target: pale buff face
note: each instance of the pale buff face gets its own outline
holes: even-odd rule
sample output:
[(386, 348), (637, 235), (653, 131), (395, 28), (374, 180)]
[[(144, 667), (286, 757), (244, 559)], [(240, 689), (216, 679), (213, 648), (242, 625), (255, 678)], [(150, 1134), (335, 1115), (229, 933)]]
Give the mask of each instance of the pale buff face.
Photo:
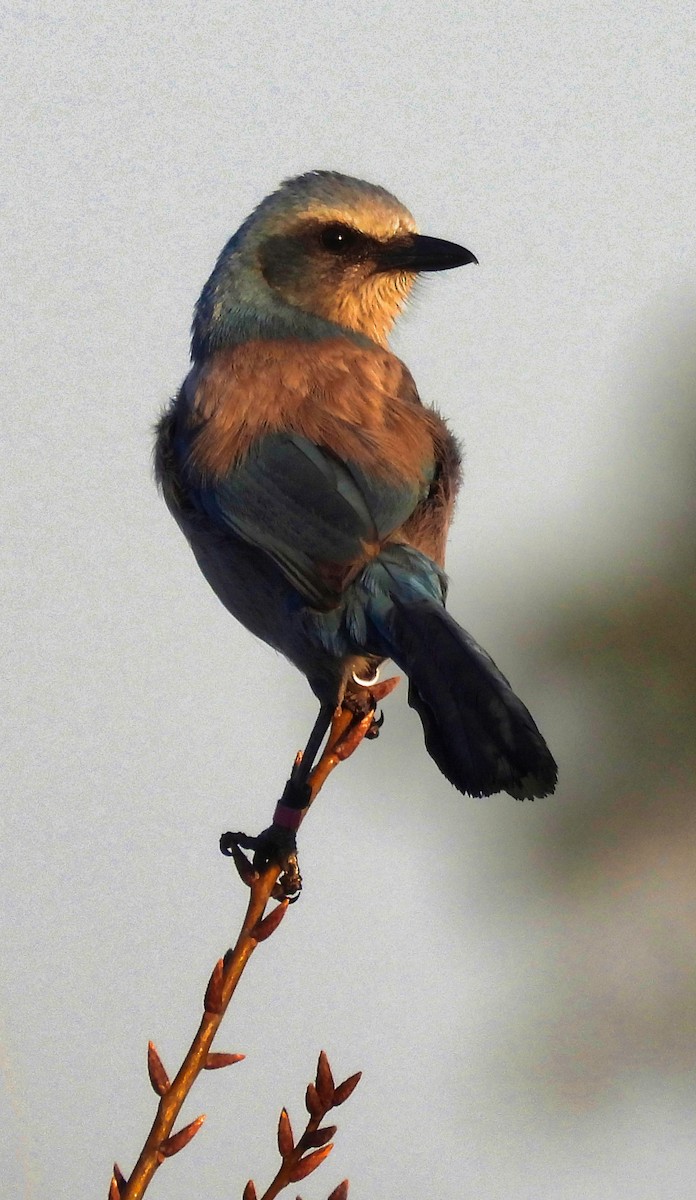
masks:
[[(379, 270), (379, 254), (393, 242), (417, 231), (414, 219), (403, 206), (385, 191), (365, 185), (343, 188), (339, 203), (328, 203), (324, 197), (288, 196), (284, 204), (269, 205), (267, 211), (257, 210), (256, 219), (246, 234), (243, 255), (248, 265), (260, 270), (267, 284), (288, 304), (366, 335), (383, 345), (415, 281), (414, 272)], [(342, 229), (344, 245), (337, 244), (336, 233)]]

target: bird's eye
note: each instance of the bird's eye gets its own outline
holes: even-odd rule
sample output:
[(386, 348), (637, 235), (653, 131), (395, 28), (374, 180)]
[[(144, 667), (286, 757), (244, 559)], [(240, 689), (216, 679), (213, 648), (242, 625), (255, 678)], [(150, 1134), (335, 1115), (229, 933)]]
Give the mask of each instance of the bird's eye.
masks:
[(324, 227), (320, 233), (319, 238), (322, 248), (333, 253), (343, 253), (355, 247), (358, 237), (355, 231), (346, 225), (335, 223)]

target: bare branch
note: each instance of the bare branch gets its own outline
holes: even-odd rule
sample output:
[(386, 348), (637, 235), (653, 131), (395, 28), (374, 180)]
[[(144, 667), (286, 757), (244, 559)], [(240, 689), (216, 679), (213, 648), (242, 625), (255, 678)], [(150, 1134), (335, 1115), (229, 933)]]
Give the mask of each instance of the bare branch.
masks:
[[(242, 1060), (242, 1054), (211, 1053), (211, 1045), (243, 972), (254, 950), (277, 929), (287, 910), (287, 899), (265, 914), (284, 869), (276, 863), (257, 871), (240, 850), (232, 855), (240, 875), (250, 889), (248, 905), (239, 935), (234, 945), (214, 967), (205, 992), (203, 1017), (189, 1049), (174, 1079), (170, 1081), (155, 1047), (150, 1043), (148, 1054), (148, 1072), (153, 1088), (160, 1097), (157, 1113), (138, 1160), (128, 1180), (115, 1167), (109, 1190), (109, 1200), (141, 1200), (155, 1172), (165, 1159), (177, 1153), (196, 1135), (204, 1119), (203, 1115), (173, 1135), (171, 1130), (200, 1071), (217, 1069)], [(347, 701), (335, 715), (323, 754), (309, 776), (310, 792), (306, 813), (331, 771), (351, 754), (374, 726), (374, 705), (390, 692), (399, 680), (391, 679), (370, 689), (373, 710), (364, 715)], [(321, 1122), (334, 1101), (334, 1085), (328, 1062), (323, 1067), (321, 1057), (316, 1083), (307, 1087), (306, 1102), (310, 1117), (304, 1136), (316, 1139), (299, 1142), (280, 1169), (286, 1173), (278, 1187), (275, 1180), (262, 1200), (270, 1200), (282, 1188), (312, 1172), (331, 1151), (331, 1143), (322, 1145), (316, 1136)], [(256, 1200), (256, 1187), (250, 1180), (244, 1191), (244, 1200)], [(337, 1090), (343, 1089), (360, 1076), (354, 1076)], [(318, 1138), (334, 1136), (323, 1130)], [(318, 1147), (303, 1157), (303, 1152), (313, 1146)], [(300, 1172), (290, 1179), (289, 1171)]]

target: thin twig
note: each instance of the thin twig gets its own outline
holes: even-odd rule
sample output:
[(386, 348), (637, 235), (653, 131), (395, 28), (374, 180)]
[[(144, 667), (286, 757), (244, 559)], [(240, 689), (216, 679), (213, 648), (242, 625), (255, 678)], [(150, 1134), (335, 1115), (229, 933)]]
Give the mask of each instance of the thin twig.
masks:
[(258, 876), (251, 886), (248, 906), (237, 942), (222, 962), (222, 971), (216, 966), (207, 995), (215, 1010), (206, 1010), (190, 1048), (177, 1074), (166, 1093), (161, 1097), (156, 1116), (139, 1158), (124, 1189), (120, 1191), (122, 1200), (140, 1200), (163, 1159), (161, 1148), (171, 1134), (175, 1121), (194, 1082), (203, 1069), (214, 1038), (244, 969), (257, 944), (253, 934), (254, 928), (261, 919), (280, 871), (277, 866), (271, 866)]
[[(160, 1099), (155, 1119), (136, 1164), (127, 1182), (116, 1166), (108, 1195), (125, 1200), (140, 1200), (161, 1163), (183, 1148), (199, 1130), (203, 1118), (198, 1118), (175, 1134), (171, 1134), (175, 1121), (196, 1079), (202, 1070), (235, 1062), (241, 1056), (229, 1055), (225, 1064), (220, 1061), (221, 1056), (209, 1057), (212, 1044), (240, 978), (256, 946), (274, 930), (288, 906), (286, 899), (264, 919), (265, 911), (282, 871), (280, 866), (271, 864), (259, 872), (250, 870), (247, 880), (250, 887), (249, 901), (240, 932), (234, 947), (216, 964), (206, 990), (203, 1016), (196, 1034), (179, 1070), (171, 1084), (154, 1047), (149, 1056), (149, 1069), (152, 1084)], [(371, 727), (371, 715), (359, 718), (349, 706), (343, 706), (335, 715), (324, 752), (309, 778), (310, 787), (309, 808), (331, 771), (355, 750)], [(371, 689), (375, 702), (380, 701), (398, 682), (391, 679)]]
[[(281, 1157), (281, 1165), (273, 1180), (260, 1200), (275, 1200), (282, 1190), (305, 1178), (319, 1167), (332, 1151), (337, 1127), (333, 1125), (322, 1127), (322, 1123), (329, 1111), (345, 1102), (353, 1092), (361, 1077), (360, 1071), (351, 1076), (336, 1087), (326, 1053), (322, 1051), (319, 1058), (315, 1082), (308, 1085), (305, 1102), (309, 1118), (304, 1132), (295, 1144), (291, 1123), (286, 1109), (281, 1110), (277, 1133), (278, 1147)], [(335, 1189), (329, 1200), (346, 1200), (348, 1189), (347, 1179)], [(249, 1180), (244, 1189), (242, 1200), (258, 1200), (254, 1180)]]

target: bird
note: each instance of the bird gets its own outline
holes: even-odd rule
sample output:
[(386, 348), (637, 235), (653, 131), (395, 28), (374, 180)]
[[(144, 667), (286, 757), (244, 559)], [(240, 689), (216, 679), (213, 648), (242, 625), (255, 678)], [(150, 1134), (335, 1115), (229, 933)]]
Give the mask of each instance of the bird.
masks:
[(421, 718), (426, 749), (443, 775), (463, 794), (482, 798), (502, 791), (522, 801), (554, 792), (558, 768), (534, 720), (494, 662), (446, 610), (445, 546), (461, 476), (461, 446), (440, 414), (421, 400), (409, 369), (389, 348), (388, 337), (419, 275), (477, 263), (476, 255), (456, 243), (421, 234), (411, 213), (385, 188), (335, 171), (316, 170), (288, 179), (260, 202), (223, 249), (193, 311), (190, 371), (156, 426), (155, 471), (164, 499), (189, 543), (201, 571), (225, 607), (246, 628), (288, 658), (305, 675), (321, 709), (286, 796), (285, 809), (299, 810), (305, 801), (308, 775), (335, 712), (351, 685), (369, 686), (384, 661), (391, 660), (409, 677), (408, 701)]

